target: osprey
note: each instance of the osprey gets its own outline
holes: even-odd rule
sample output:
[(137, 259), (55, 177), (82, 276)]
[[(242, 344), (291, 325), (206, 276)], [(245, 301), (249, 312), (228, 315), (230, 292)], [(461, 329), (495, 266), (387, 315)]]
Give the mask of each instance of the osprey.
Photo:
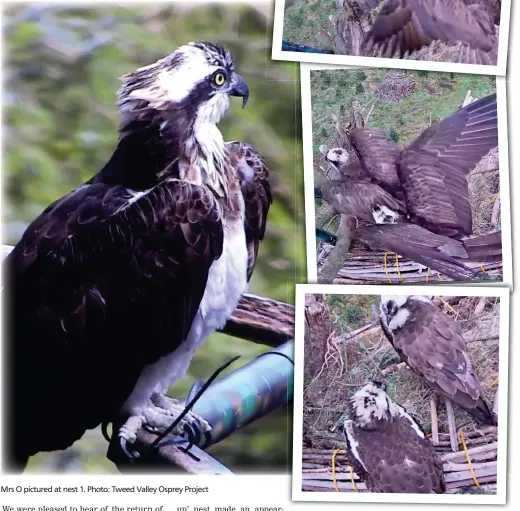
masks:
[[(165, 396), (168, 387), (184, 376), (196, 351), (215, 330), (222, 328), (236, 307), (254, 267), (271, 200), (267, 169), (256, 149), (240, 142), (225, 143), (217, 124), (230, 106), (230, 96), (242, 97), (244, 106), (249, 94), (247, 84), (236, 71), (230, 52), (216, 43), (196, 42), (181, 46), (170, 55), (123, 77), (117, 100), (121, 117), (118, 145), (105, 167), (87, 182), (52, 204), (30, 225), (5, 262), (9, 296), (10, 382), (10, 434), (6, 445), (13, 464), (23, 467), (29, 457), (37, 452), (64, 449), (81, 437), (86, 430), (121, 417), (124, 423), (118, 433), (123, 449), (134, 440), (142, 424), (164, 431), (184, 408), (176, 401)], [(191, 412), (176, 428), (180, 434), (188, 423), (195, 423), (205, 432), (210, 426)]]
[(500, 22), (501, 0), (357, 0), (363, 12), (369, 12), (383, 4), (365, 40), (366, 49), (369, 51), (374, 48), (387, 57), (402, 57), (429, 45), (437, 40), (449, 43), (462, 43), (458, 61), (462, 63), (469, 63), (485, 65), (496, 65), (498, 48), (498, 26)]
[(488, 425), (496, 425), (496, 419), (486, 401), (463, 337), (458, 325), (453, 319), (441, 311), (426, 296), (399, 296), (381, 296), (380, 309), (380, 322), (385, 335), (407, 365), (416, 373), (435, 391), (463, 408), (479, 422)]
[(349, 403), (349, 415), (351, 419), (344, 422), (343, 427), (346, 436), (347, 448), (354, 469), (366, 484), (369, 491), (379, 493), (445, 493), (446, 487), (441, 460), (419, 424), (408, 414), (404, 408), (392, 400), (386, 392), (386, 387), (378, 382), (372, 382), (365, 385), (352, 396)]
[(348, 133), (348, 138), (358, 158), (353, 160), (344, 148), (332, 149), (327, 153), (327, 158), (337, 169), (341, 178), (325, 183), (317, 195), (323, 197), (336, 211), (377, 225), (358, 227), (353, 236), (373, 249), (388, 250), (435, 269), (454, 279), (472, 279), (476, 273), (462, 263), (466, 261), (492, 261), (501, 259), (501, 232), (495, 232), (475, 238), (468, 238), (472, 233), (472, 215), (467, 177), (481, 159), (498, 144), (496, 96), (492, 95), (476, 101), (445, 118), (427, 129), (405, 148), (400, 148), (381, 130), (370, 128), (355, 128)]

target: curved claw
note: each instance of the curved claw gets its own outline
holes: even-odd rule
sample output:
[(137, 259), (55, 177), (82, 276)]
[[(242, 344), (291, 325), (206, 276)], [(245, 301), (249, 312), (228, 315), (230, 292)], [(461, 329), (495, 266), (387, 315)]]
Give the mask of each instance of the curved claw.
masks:
[(120, 442), (120, 446), (125, 455), (127, 456), (130, 461), (134, 461), (140, 458), (140, 453), (136, 451), (132, 451), (132, 452), (129, 451), (127, 445), (128, 447), (127, 440), (124, 438), (120, 437), (119, 440)]
[(111, 441), (111, 437), (108, 432), (108, 428), (109, 422), (105, 421), (106, 422), (102, 422), (101, 427), (102, 434), (106, 441), (110, 443)]
[(190, 449), (192, 445), (195, 445), (200, 437), (200, 431), (191, 424), (187, 422), (184, 426), (184, 433), (186, 434), (188, 442), (188, 447), (187, 445), (186, 450)]

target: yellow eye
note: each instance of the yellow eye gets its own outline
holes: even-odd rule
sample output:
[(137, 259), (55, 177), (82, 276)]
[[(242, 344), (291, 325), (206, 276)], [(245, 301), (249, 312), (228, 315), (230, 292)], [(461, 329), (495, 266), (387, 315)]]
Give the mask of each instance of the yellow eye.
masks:
[(224, 74), (219, 72), (220, 73), (216, 73), (214, 77), (214, 81), (215, 85), (219, 86), (219, 87), (223, 85), (225, 83), (226, 79), (225, 75)]

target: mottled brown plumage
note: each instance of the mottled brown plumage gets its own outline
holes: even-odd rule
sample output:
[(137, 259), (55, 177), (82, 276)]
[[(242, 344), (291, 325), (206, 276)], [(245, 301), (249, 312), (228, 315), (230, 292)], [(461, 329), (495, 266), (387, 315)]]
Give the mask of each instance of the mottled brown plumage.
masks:
[[(498, 42), (495, 26), (500, 20), (500, 1), (494, 0), (385, 0), (365, 41), (367, 51), (375, 47), (386, 57), (402, 57), (426, 46), (437, 40), (449, 43), (459, 42), (472, 51), (461, 51), (459, 61), (466, 63), (496, 65)], [(363, 0), (364, 9), (371, 10), (383, 2), (376, 0)]]
[(428, 298), (421, 296), (382, 296), (380, 305), (381, 325), (385, 334), (403, 360), (415, 372), (436, 392), (448, 398), (471, 414), (482, 424), (496, 425), (496, 419), (486, 401), (463, 337), (457, 322), (449, 316), (438, 309)]
[(352, 130), (348, 134), (348, 138), (358, 157), (362, 167), (373, 183), (377, 184), (397, 198), (403, 199), (404, 196), (398, 174), (397, 165), (402, 149), (388, 137), (385, 133), (378, 129), (372, 128), (357, 128)]
[(405, 409), (390, 398), (380, 383), (369, 383), (359, 390), (350, 400), (349, 413), (350, 420), (344, 422), (344, 428), (350, 459), (357, 473), (366, 484), (369, 491), (377, 493), (445, 493), (446, 487), (441, 461), (419, 424), (407, 413)]
[(436, 233), (454, 237), (472, 234), (472, 216), (467, 177), (477, 164), (490, 150), (498, 145), (498, 125), (496, 95), (492, 95), (474, 102), (443, 119), (426, 130), (405, 149), (401, 155), (398, 168), (400, 180), (406, 195), (408, 208), (411, 220)]
[(248, 281), (252, 274), (258, 253), (259, 243), (264, 238), (268, 210), (272, 202), (272, 196), (269, 179), (269, 171), (262, 157), (254, 147), (245, 143), (234, 141), (226, 143), (230, 154), (230, 162), (237, 170), (240, 180), (240, 184), (245, 206), (245, 220), (244, 225), (248, 250)]
[(374, 222), (374, 210), (383, 206), (387, 207), (402, 214), (406, 213), (406, 208), (404, 204), (396, 199), (389, 193), (379, 186), (371, 183), (363, 182), (350, 181), (346, 183), (342, 181), (332, 181), (324, 184), (321, 188), (321, 192), (324, 199), (339, 213), (355, 217), (370, 222)]

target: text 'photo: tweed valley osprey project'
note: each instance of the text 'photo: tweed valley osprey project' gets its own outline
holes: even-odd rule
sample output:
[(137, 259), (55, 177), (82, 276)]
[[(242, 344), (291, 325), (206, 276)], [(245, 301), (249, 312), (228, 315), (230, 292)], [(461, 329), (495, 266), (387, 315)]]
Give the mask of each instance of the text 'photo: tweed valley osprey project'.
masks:
[[(360, 68), (351, 70), (306, 70), (310, 75), (312, 122), (312, 157), (306, 158), (307, 201), (313, 186), (316, 243), (308, 239), (308, 251), (316, 254), (316, 263), (309, 262), (309, 278), (321, 283), (364, 284), (390, 284), (453, 281), (482, 282), (511, 282), (511, 255), (509, 249), (508, 168), (501, 168), (502, 157), (507, 157), (507, 147), (503, 139), (499, 142), (500, 122), (505, 122), (505, 109), (500, 109), (497, 93), (497, 79), (486, 76)], [(501, 194), (506, 202), (501, 208)]]
[[(222, 474), (256, 470), (287, 471), (288, 405), (292, 397), (293, 305), (285, 302), (287, 283), (297, 275), (296, 260), (304, 258), (303, 236), (295, 237), (294, 179), (302, 183), (301, 157), (294, 152), (296, 99), (291, 81), (298, 78), (296, 66), (273, 65), (270, 77), (264, 73), (266, 50), (261, 44), (271, 15), (254, 9), (210, 5), (185, 9), (166, 5), (160, 10), (92, 9), (84, 22), (105, 31), (103, 42), (86, 56), (49, 52), (47, 45), (54, 32), (41, 29), (42, 53), (22, 51), (15, 36), (7, 39), (12, 56), (7, 91), (23, 100), (6, 111), (14, 133), (6, 147), (9, 171), (6, 178), (9, 213), (6, 221), (3, 270), (4, 284), (6, 377), (3, 382), (4, 425), (2, 466), (4, 471), (113, 473), (133, 467), (137, 469)], [(76, 37), (80, 11), (48, 7), (34, 10), (25, 24), (52, 23)], [(237, 19), (247, 25), (248, 42), (218, 43), (236, 30)], [(214, 40), (184, 38), (188, 26), (190, 35), (213, 34)], [(130, 40), (117, 36), (131, 24), (135, 32)], [(14, 24), (26, 12), (14, 10)], [(263, 445), (251, 453), (247, 443)], [(39, 122), (30, 121), (37, 105)], [(39, 80), (29, 73), (39, 68)], [(159, 26), (164, 36), (153, 35)]]
[[(505, 486), (505, 442), (507, 387), (507, 330), (509, 305), (507, 289), (489, 288), (484, 294), (459, 295), (447, 286), (431, 295), (407, 294), (426, 290), (418, 286), (399, 290), (396, 295), (375, 295), (370, 293), (381, 287), (371, 286), (360, 294), (352, 294), (353, 286), (300, 285), (297, 292), (297, 339), (304, 338), (302, 343), (297, 342), (295, 395), (303, 408), (295, 410), (294, 476), (293, 497), (298, 500), (320, 500), (328, 492), (344, 493), (344, 502), (356, 493), (453, 494), (452, 503), (457, 503), (455, 495), (476, 493), (494, 495)], [(411, 499), (407, 502), (436, 502)]]

